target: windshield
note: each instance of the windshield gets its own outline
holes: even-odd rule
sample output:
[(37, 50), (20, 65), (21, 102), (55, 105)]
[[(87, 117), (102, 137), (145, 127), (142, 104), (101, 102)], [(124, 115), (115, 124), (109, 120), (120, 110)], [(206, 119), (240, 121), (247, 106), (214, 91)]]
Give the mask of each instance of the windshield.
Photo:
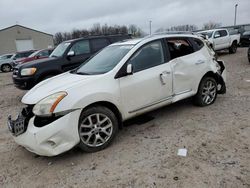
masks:
[(4, 56), (0, 56), (0, 60), (3, 60), (11, 58), (12, 55), (2, 55)]
[(109, 46), (105, 48), (92, 58), (86, 63), (81, 66), (76, 72), (78, 74), (85, 74), (89, 75), (94, 74), (103, 74), (113, 69), (120, 61), (129, 51), (133, 46), (134, 45), (118, 45), (116, 46)]
[(41, 51), (37, 51), (28, 56), (29, 57), (34, 57)]
[(209, 38), (211, 38), (213, 33), (213, 31), (203, 31), (205, 32), (200, 32), (200, 34), (207, 36)]
[(70, 44), (69, 42), (64, 42), (60, 44), (59, 44), (53, 51), (50, 56), (51, 57), (61, 57), (63, 55), (67, 48)]

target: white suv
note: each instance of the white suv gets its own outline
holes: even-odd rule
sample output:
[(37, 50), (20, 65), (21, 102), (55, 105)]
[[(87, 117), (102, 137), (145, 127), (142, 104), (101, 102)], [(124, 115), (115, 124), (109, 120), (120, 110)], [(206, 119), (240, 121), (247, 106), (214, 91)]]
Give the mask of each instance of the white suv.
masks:
[(189, 97), (193, 97), (194, 103), (200, 106), (206, 106), (212, 104), (216, 99), (218, 93), (222, 94), (226, 92), (225, 79), (225, 68), (223, 62), (215, 60), (213, 53), (207, 46), (203, 40), (193, 35), (173, 35), (158, 35), (144, 38), (125, 41), (113, 44), (105, 48), (78, 68), (74, 70), (46, 80), (38, 84), (23, 97), (22, 102), (27, 105), (22, 111), (16, 120), (8, 119), (8, 125), (16, 142), (26, 148), (26, 149), (39, 155), (50, 156), (57, 155), (66, 151), (77, 145), (85, 151), (90, 152), (94, 152), (103, 149), (109, 145), (114, 138), (123, 121), (155, 109)]

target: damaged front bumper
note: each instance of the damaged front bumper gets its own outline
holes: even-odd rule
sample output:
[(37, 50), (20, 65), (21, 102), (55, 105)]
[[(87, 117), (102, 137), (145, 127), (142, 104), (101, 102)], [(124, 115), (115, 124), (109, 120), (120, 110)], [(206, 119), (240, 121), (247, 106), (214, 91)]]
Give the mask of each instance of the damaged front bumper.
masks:
[(19, 115), (16, 120), (12, 120), (10, 116), (8, 119), (8, 127), (10, 131), (13, 135), (13, 137), (16, 143), (24, 147), (31, 152), (35, 153), (42, 156), (54, 156), (60, 154), (69, 150), (78, 144), (80, 140), (78, 133), (78, 122), (80, 115), (81, 111), (80, 109), (71, 112), (61, 117), (56, 119), (48, 124), (41, 127), (36, 126), (35, 120), (36, 116), (29, 117), (24, 114)]

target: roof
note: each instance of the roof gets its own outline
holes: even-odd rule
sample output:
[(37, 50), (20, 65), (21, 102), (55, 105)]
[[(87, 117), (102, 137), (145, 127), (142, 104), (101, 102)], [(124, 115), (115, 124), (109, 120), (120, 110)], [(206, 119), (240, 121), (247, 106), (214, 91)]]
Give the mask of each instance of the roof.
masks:
[(132, 39), (126, 40), (112, 44), (113, 45), (135, 45), (143, 41), (148, 41), (146, 42), (159, 39), (163, 38), (167, 38), (184, 37), (189, 37), (198, 38), (200, 37), (192, 34), (159, 34), (156, 35), (154, 35), (143, 37), (145, 38)]
[(7, 30), (14, 27), (20, 27), (30, 30), (41, 33), (46, 35), (53, 36), (52, 34), (47, 33), (33, 29), (20, 25), (16, 24), (16, 25), (11, 26), (0, 30), (0, 32), (6, 30)]

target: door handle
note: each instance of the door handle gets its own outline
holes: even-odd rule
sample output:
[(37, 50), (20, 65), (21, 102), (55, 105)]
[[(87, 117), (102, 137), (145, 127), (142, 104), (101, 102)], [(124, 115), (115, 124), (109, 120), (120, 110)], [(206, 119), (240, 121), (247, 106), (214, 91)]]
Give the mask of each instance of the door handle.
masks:
[(165, 85), (167, 83), (167, 79), (169, 79), (167, 75), (171, 74), (171, 72), (169, 71), (165, 71), (160, 74), (160, 78), (162, 85)]
[(171, 72), (169, 71), (163, 71), (165, 72), (161, 73), (161, 75), (164, 74), (171, 74)]
[(206, 62), (202, 60), (198, 60), (195, 64), (197, 65), (205, 63)]

